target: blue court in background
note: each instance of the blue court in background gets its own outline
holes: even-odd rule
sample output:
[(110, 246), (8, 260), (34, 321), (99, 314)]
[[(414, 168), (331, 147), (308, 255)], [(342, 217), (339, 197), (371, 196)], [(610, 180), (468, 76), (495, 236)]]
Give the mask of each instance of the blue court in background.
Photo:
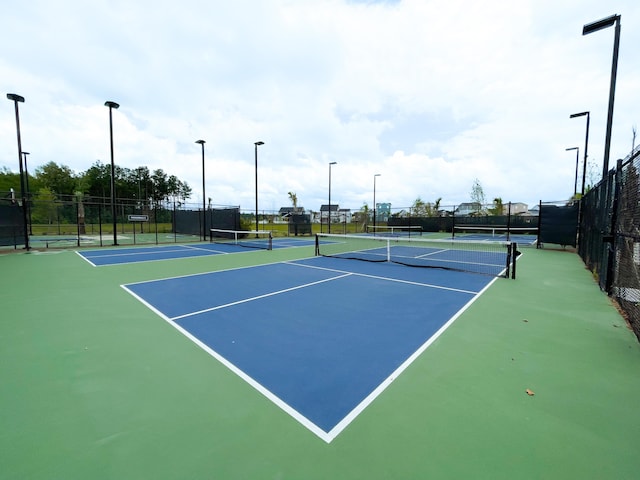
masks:
[(330, 442), (457, 317), (460, 312), (495, 279), (487, 276), (450, 271), (403, 267), (390, 263), (382, 264), (316, 257), (300, 261), (280, 263), (125, 285), (123, 287), (325, 441)]
[[(261, 251), (261, 249), (244, 247), (230, 243), (196, 243), (192, 244), (177, 244), (147, 247), (121, 247), (110, 249), (101, 249), (80, 251), (76, 252), (93, 266), (103, 266), (176, 259), (255, 251)], [(273, 240), (273, 249), (284, 248), (310, 246), (315, 243), (312, 239), (281, 238)]]

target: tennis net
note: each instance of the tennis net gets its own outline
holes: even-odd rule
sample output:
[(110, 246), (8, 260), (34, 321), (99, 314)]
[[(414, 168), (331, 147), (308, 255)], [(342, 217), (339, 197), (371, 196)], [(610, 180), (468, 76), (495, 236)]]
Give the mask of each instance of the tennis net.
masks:
[(388, 236), (394, 237), (399, 236), (405, 236), (409, 237), (414, 236), (422, 236), (422, 226), (399, 226), (377, 225), (376, 226), (370, 225), (366, 225), (366, 232), (373, 235)]
[(446, 239), (399, 238), (393, 237), (323, 234), (316, 234), (316, 255), (320, 256), (377, 262), (391, 262), (413, 267), (435, 268), (476, 273), (488, 275), (515, 278), (515, 259), (518, 253), (516, 243), (510, 242), (473, 241)]
[(236, 230), (214, 229), (210, 229), (210, 242), (221, 244), (229, 244), (243, 247), (272, 250), (272, 235), (271, 231), (263, 230)]
[(537, 227), (513, 227), (484, 225), (455, 225), (453, 228), (453, 238), (473, 240), (491, 240), (516, 241), (521, 244), (536, 244), (539, 231)]

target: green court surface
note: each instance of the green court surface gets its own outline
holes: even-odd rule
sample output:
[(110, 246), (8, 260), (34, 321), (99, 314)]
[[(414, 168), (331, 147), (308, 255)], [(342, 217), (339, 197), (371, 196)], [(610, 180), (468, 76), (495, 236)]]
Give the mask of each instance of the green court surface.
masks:
[[(306, 247), (94, 268), (71, 250), (0, 254), (0, 479), (227, 479), (640, 479), (640, 413), (640, 344), (574, 252), (526, 249), (518, 262), (517, 280), (498, 279), (474, 304), (330, 444), (321, 440), (121, 288), (122, 284), (306, 257), (314, 252)], [(358, 304), (345, 309), (345, 315), (358, 315)]]

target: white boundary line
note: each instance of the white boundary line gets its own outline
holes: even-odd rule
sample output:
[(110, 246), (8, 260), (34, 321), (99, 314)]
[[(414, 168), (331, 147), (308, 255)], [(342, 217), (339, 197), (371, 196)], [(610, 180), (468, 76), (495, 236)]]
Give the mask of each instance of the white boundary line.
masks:
[(333, 277), (285, 289), (280, 290), (261, 295), (240, 300), (226, 304), (220, 305), (206, 309), (185, 314), (169, 318), (173, 321), (221, 309), (269, 297), (300, 289), (335, 280), (347, 277), (353, 274), (348, 273), (346, 274), (340, 275)]
[(295, 409), (281, 399), (246, 373), (189, 332), (178, 324), (151, 305), (132, 291), (128, 289), (126, 285), (121, 285), (122, 288), (154, 312), (172, 326), (206, 352), (208, 353), (276, 405), (317, 436), (327, 443), (331, 442), (335, 436), (331, 436), (324, 431)]
[[(221, 254), (225, 255), (229, 254), (246, 253), (251, 253), (255, 251), (263, 251), (259, 249), (246, 249), (246, 251), (228, 252), (212, 249), (200, 249), (184, 245), (177, 245), (180, 247), (185, 247), (178, 250), (164, 250), (169, 253), (187, 250), (197, 250), (211, 252), (209, 255), (181, 257), (167, 258), (148, 260), (141, 260), (118, 263), (114, 263), (102, 265), (95, 265), (82, 255), (82, 251), (75, 250), (75, 252), (89, 262), (93, 267), (109, 267), (118, 266), (141, 263), (147, 263), (161, 261), (167, 261), (180, 260), (213, 256)], [(131, 255), (136, 256), (157, 254), (159, 252), (131, 252), (112, 255), (97, 255), (91, 258), (119, 257)], [(167, 245), (159, 245), (154, 247), (146, 246), (138, 246), (137, 248), (167, 248)], [(136, 248), (135, 246), (129, 247), (125, 246), (124, 248)], [(117, 250), (111, 249), (107, 250), (112, 252)]]
[[(325, 442), (330, 443), (363, 411), (441, 335), (452, 325), (454, 321), (476, 301), (499, 277), (494, 278), (478, 292), (383, 277), (295, 263), (295, 261), (286, 261), (260, 265), (255, 265), (211, 272), (173, 277), (165, 279), (143, 281), (129, 284), (130, 285), (216, 273), (271, 265), (284, 264), (335, 272), (341, 275), (263, 295), (171, 318), (165, 315), (131, 290), (125, 285), (119, 285), (125, 290), (144, 305), (237, 375), (268, 399)], [(473, 297), (432, 335), (390, 375), (328, 432), (324, 431), (314, 423), (224, 357), (175, 322), (176, 320), (201, 313), (239, 304), (318, 284), (343, 278), (350, 276), (359, 276), (440, 289), (473, 295)]]
[(429, 338), (390, 375), (380, 384), (348, 414), (327, 434), (330, 438), (329, 442), (336, 437), (368, 406), (401, 374), (433, 343), (454, 323), (456, 319), (469, 308), (498, 278), (496, 277), (489, 282), (486, 286), (471, 299), (454, 315), (444, 324)]
[(371, 278), (379, 279), (393, 282), (410, 284), (430, 288), (452, 291), (462, 293), (471, 294), (475, 295), (479, 292), (448, 287), (406, 280), (396, 279), (393, 278), (353, 272), (345, 271), (338, 269), (295, 263), (297, 261), (291, 261), (289, 262), (282, 262), (296, 266), (340, 273), (351, 273), (352, 275)]

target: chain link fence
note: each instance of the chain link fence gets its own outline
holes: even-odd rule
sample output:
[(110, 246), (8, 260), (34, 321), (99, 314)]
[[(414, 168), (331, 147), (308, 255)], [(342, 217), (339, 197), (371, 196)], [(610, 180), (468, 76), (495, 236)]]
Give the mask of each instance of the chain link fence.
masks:
[(194, 204), (173, 202), (153, 203), (141, 202), (135, 199), (118, 199), (113, 210), (109, 199), (79, 196), (36, 195), (28, 196), (23, 213), (21, 200), (11, 196), (0, 196), (4, 200), (0, 202), (0, 247), (18, 249), (28, 244), (34, 248), (54, 248), (123, 245), (155, 244), (200, 241), (207, 237), (209, 228), (215, 224), (220, 228), (239, 229), (239, 207), (213, 206), (207, 209), (206, 222), (203, 217), (202, 208)]
[(586, 194), (581, 203), (580, 235), (578, 253), (597, 279), (602, 290), (615, 299), (636, 335), (640, 340), (640, 145), (623, 160), (618, 160), (616, 168), (608, 173), (607, 177)]

